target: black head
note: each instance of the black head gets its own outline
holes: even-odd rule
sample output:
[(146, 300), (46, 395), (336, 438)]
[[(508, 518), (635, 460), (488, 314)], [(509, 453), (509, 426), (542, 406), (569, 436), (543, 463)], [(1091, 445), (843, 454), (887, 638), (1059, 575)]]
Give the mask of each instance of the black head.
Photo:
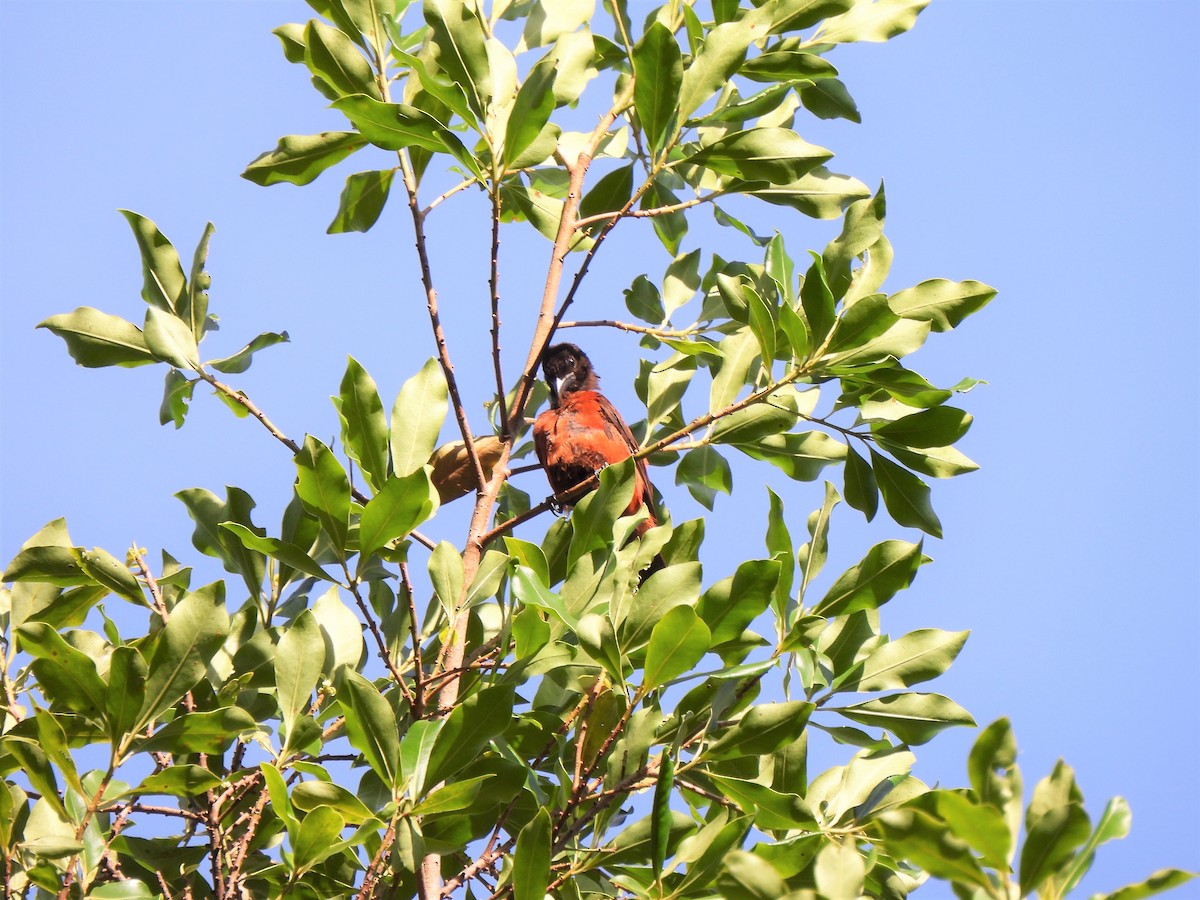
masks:
[(543, 358), (543, 373), (551, 393), (551, 406), (557, 408), (561, 396), (578, 391), (597, 389), (599, 380), (587, 355), (574, 344), (562, 343), (549, 347)]

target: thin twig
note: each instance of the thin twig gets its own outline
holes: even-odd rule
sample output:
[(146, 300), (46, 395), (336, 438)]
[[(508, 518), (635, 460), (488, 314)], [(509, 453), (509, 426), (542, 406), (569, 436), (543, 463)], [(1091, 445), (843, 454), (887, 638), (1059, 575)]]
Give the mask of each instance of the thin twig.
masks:
[(499, 252), (500, 240), (499, 229), (501, 213), (501, 198), (499, 189), (494, 185), (490, 193), (492, 210), (491, 221), (492, 228), (489, 282), (491, 306), (492, 327), (491, 331), (493, 364), (495, 373), (497, 397), (500, 411), (501, 438), (507, 440), (511, 432), (508, 414), (501, 360), (499, 300)]
[(623, 210), (596, 214), (576, 221), (575, 226), (577, 230), (602, 221), (614, 221), (621, 218), (651, 218), (676, 212), (696, 206), (703, 203), (712, 201), (723, 195), (724, 191), (715, 191), (709, 194), (661, 207), (636, 210), (626, 206)]
[(351, 578), (348, 567), (343, 562), (343, 568), (346, 574), (348, 586), (365, 621), (367, 626), (375, 641), (380, 655), (392, 677), (411, 707), (415, 707), (415, 700), (414, 695), (394, 663), (391, 653), (369, 606), (362, 596), (356, 579)]
[(407, 595), (410, 631), (412, 639), (412, 660), (414, 676), (414, 694), (412, 704), (414, 718), (422, 718), (425, 713), (427, 698), (424, 676), (420, 632), (416, 613), (413, 586), (409, 575), (407, 562), (401, 562), (399, 566), (402, 588)]
[(465, 446), (471, 466), (476, 476), (478, 490), (482, 492), (486, 485), (487, 479), (478, 455), (457, 382), (440, 317), (437, 292), (434, 288), (424, 229), (424, 215), (419, 207), (415, 174), (406, 154), (400, 151), (400, 158), (403, 181), (407, 193), (414, 232), (414, 237), (429, 318), (438, 352), (438, 359), (446, 381), (451, 403)]
[(559, 322), (558, 329), (563, 329), (581, 327), (610, 327), (633, 333), (645, 334), (659, 338), (688, 338), (700, 333), (705, 329), (693, 328), (678, 330), (666, 329), (640, 325), (613, 320), (587, 320)]

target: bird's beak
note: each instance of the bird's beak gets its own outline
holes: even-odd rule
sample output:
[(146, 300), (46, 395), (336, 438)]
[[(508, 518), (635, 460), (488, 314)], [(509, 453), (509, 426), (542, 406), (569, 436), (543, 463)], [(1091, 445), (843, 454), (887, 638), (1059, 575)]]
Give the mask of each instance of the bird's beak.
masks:
[(554, 379), (549, 383), (551, 394), (551, 404), (552, 408), (558, 408), (560, 402), (560, 398), (564, 388), (574, 382), (575, 378), (573, 372), (568, 374)]

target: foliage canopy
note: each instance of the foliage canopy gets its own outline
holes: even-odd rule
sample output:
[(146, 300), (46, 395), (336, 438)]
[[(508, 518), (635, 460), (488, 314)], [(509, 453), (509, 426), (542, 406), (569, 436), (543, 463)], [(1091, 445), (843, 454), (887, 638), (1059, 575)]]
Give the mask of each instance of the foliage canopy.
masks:
[[(351, 357), (335, 397), (341, 445), (285, 436), (247, 394), (227, 382), (288, 333), (261, 333), (233, 355), (207, 360), (202, 344), (212, 330), (207, 226), (188, 266), (150, 218), (125, 210), (142, 261), (142, 324), (85, 306), (43, 321), (81, 366), (164, 367), (161, 423), (183, 427), (196, 387), (206, 385), (237, 415), (257, 420), (291, 455), (294, 496), (276, 529), (254, 524), (250, 493), (189, 488), (177, 494), (195, 524), (194, 549), (219, 561), (232, 578), (194, 587), (191, 568), (165, 551), (157, 566), (136, 546), (124, 558), (75, 545), (59, 518), (25, 542), (3, 574), (4, 723), (0, 744), (0, 827), (7, 893), (107, 898), (233, 896), (720, 897), (903, 898), (929, 877), (950, 881), (961, 898), (1062, 897), (1079, 883), (1100, 844), (1128, 833), (1129, 810), (1119, 797), (1092, 823), (1070, 768), (1060, 763), (1025, 802), (1008, 721), (984, 727), (967, 761), (968, 787), (933, 790), (911, 775), (913, 748), (974, 719), (951, 699), (922, 689), (952, 665), (968, 634), (925, 628), (891, 639), (880, 614), (929, 561), (921, 541), (884, 540), (836, 576), (823, 570), (837, 506), (941, 538), (928, 483), (977, 469), (956, 446), (973, 419), (959, 404), (977, 381), (937, 387), (906, 364), (931, 335), (951, 332), (995, 295), (986, 284), (933, 279), (889, 293), (885, 192), (825, 167), (834, 154), (801, 138), (796, 117), (860, 119), (854, 100), (827, 54), (841, 43), (885, 41), (911, 28), (928, 0), (715, 0), (704, 8), (674, 1), (646, 12), (621, 0), (498, 0), (490, 6), (457, 0), (309, 0), (318, 17), (276, 29), (285, 56), (347, 120), (346, 131), (286, 136), (242, 173), (255, 184), (306, 184), (356, 153), (386, 150), (386, 166), (350, 174), (329, 232), (368, 231), (388, 205), (411, 220), (433, 355), (401, 387), (389, 417), (374, 378)], [(664, 523), (630, 541), (641, 517), (623, 515), (633, 490), (631, 461), (606, 468), (596, 480), (537, 504), (509, 479), (530, 451), (528, 415), (545, 399), (536, 366), (557, 331), (586, 324), (641, 335), (639, 457), (666, 469), (708, 510), (731, 489), (729, 454), (736, 452), (805, 483), (832, 474), (798, 544), (772, 492), (763, 553), (725, 572), (702, 571), (704, 519)], [(424, 226), (469, 189), (488, 197), (492, 266), (477, 307), (493, 342), (489, 366), (457, 366), (445, 337)], [(553, 245), (538, 315), (516, 383), (506, 384), (500, 359), (500, 232), (531, 227)], [(565, 315), (615, 227), (643, 227), (672, 257), (661, 278), (632, 274), (621, 309), (602, 322), (571, 323)], [(797, 263), (780, 233), (763, 237), (746, 220), (758, 200), (778, 215), (842, 220), (838, 236)], [(686, 247), (690, 218), (705, 210), (729, 230), (732, 260)], [(815, 729), (845, 748), (846, 763), (809, 776), (808, 741)], [(438, 509), (472, 496), (468, 533), (457, 542), (439, 533)], [(112, 594), (147, 615), (141, 634), (124, 633), (100, 604)], [(458, 385), (461, 377), (494, 382), (486, 419), (469, 414)], [(1169, 869), (1109, 896), (1129, 900), (1182, 884), (1190, 875)], [(534, 542), (522, 525), (570, 502), (575, 508)], [(639, 574), (657, 553), (667, 565), (643, 581)]]

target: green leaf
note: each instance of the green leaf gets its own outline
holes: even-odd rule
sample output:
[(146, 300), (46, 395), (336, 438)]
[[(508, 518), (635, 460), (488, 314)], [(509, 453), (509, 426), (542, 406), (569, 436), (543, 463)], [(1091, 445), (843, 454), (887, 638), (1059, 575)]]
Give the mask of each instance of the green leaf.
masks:
[(1020, 856), (1020, 888), (1023, 894), (1029, 894), (1038, 888), (1045, 880), (1054, 876), (1070, 863), (1076, 849), (1086, 842), (1091, 832), (1090, 820), (1080, 803), (1070, 803), (1052, 809), (1029, 824)]
[(397, 788), (400, 780), (400, 744), (397, 720), (391, 704), (382, 696), (372, 683), (353, 670), (348, 670), (338, 697), (346, 720), (346, 734), (352, 746), (362, 754), (368, 764), (388, 787)]
[(773, 866), (758, 855), (734, 848), (722, 860), (722, 870), (716, 880), (716, 885), (727, 900), (774, 900), (788, 895), (788, 887)]
[(353, 132), (334, 131), (310, 135), (290, 135), (280, 138), (275, 149), (261, 154), (248, 164), (241, 177), (261, 186), (267, 186), (284, 182), (299, 185), (310, 183), (326, 170), (366, 145), (368, 141), (365, 135)]
[(552, 855), (552, 832), (549, 810), (543, 806), (518, 834), (512, 862), (512, 876), (514, 900), (543, 900), (549, 880)]
[(197, 342), (187, 325), (173, 314), (152, 306), (147, 310), (143, 329), (143, 336), (150, 353), (157, 359), (181, 369), (190, 369), (198, 371), (200, 367)]
[(802, 600), (808, 586), (823, 568), (828, 554), (828, 529), (833, 508), (842, 500), (833, 485), (828, 480), (825, 484), (825, 497), (821, 508), (810, 514), (807, 524), (810, 535), (810, 541), (800, 548), (797, 554), (797, 562), (801, 568), (803, 575), (799, 593)]
[(88, 900), (152, 900), (156, 895), (143, 881), (127, 878), (121, 881), (106, 883), (93, 888), (87, 894)]
[(401, 776), (407, 793), (415, 797), (422, 796), (427, 791), (427, 765), (434, 741), (443, 724), (443, 720), (416, 720), (409, 727), (400, 742), (400, 766)]
[(925, 812), (913, 809), (888, 810), (876, 818), (874, 827), (882, 835), (887, 854), (896, 859), (903, 859), (925, 870), (935, 877), (956, 883), (982, 888), (985, 895), (993, 890), (992, 884), (980, 867), (968, 844), (954, 835), (947, 832), (946, 826)]
[(153, 221), (129, 210), (120, 209), (120, 213), (125, 217), (134, 234), (142, 260), (143, 274), (142, 298), (153, 308), (174, 315), (178, 304), (186, 289), (186, 280), (178, 254), (172, 244), (159, 230)]
[(779, 401), (781, 395), (774, 395), (759, 403), (746, 407), (718, 420), (714, 424), (710, 439), (717, 443), (750, 444), (770, 436), (776, 436), (788, 431), (796, 424), (797, 416), (795, 412), (777, 405), (771, 400)]
[(636, 467), (633, 459), (628, 459), (606, 467), (600, 473), (598, 488), (578, 502), (572, 515), (573, 533), (568, 558), (568, 567), (573, 566), (577, 560), (591, 551), (612, 545), (614, 523), (624, 515), (632, 499), (635, 487)]
[(92, 368), (111, 366), (133, 367), (152, 363), (156, 360), (149, 350), (141, 329), (120, 317), (110, 315), (89, 307), (79, 307), (72, 312), (51, 316), (38, 324), (37, 328), (45, 328), (64, 340), (69, 354), (81, 366)]
[(1095, 851), (1100, 845), (1109, 841), (1126, 837), (1131, 830), (1132, 814), (1127, 802), (1121, 797), (1113, 797), (1108, 803), (1092, 833), (1085, 844), (1074, 857), (1070, 865), (1063, 870), (1063, 887), (1064, 895), (1076, 887), (1078, 883), (1091, 867)]
[(749, 59), (739, 70), (739, 74), (753, 81), (762, 82), (806, 81), (810, 79), (828, 79), (837, 73), (837, 68), (817, 54), (792, 50), (771, 50)]
[(177, 702), (204, 677), (207, 666), (216, 650), (223, 644), (229, 631), (229, 618), (225, 605), (225, 583), (218, 581), (186, 595), (176, 606), (159, 636), (148, 666), (144, 701), (135, 730), (158, 717)]
[(341, 816), (330, 807), (320, 806), (309, 813), (301, 820), (293, 848), (293, 861), (297, 872), (305, 872), (343, 847), (337, 839), (345, 825)]
[(866, 871), (865, 861), (854, 842), (841, 843), (836, 841), (830, 841), (824, 845), (818, 853), (814, 867), (815, 880), (821, 897), (830, 900), (857, 900), (862, 895)]
[(926, 743), (939, 732), (954, 726), (975, 726), (974, 720), (965, 710), (949, 698), (938, 694), (899, 693), (847, 707), (827, 707), (858, 723), (871, 727), (878, 727), (890, 732), (906, 744), (915, 745)]
[(813, 343), (822, 343), (836, 323), (835, 300), (830, 288), (826, 281), (823, 263), (820, 257), (813, 253), (813, 262), (809, 268), (800, 291), (801, 304)]
[[(673, 257), (679, 253), (680, 245), (688, 230), (687, 218), (684, 210), (678, 210), (670, 213), (656, 214), (651, 217), (652, 226), (657, 237), (669, 254)], [(666, 177), (661, 173), (656, 176), (653, 184), (643, 195), (640, 210), (654, 210), (677, 204), (681, 201), (664, 182)]]
[(845, 458), (846, 445), (822, 432), (808, 431), (806, 432), (768, 435), (753, 443), (737, 444), (738, 449), (753, 458), (769, 462), (786, 473), (792, 480), (811, 481), (818, 479), (825, 467)]
[(428, 762), (427, 783), (435, 784), (448, 778), (475, 760), (493, 738), (501, 734), (511, 722), (514, 695), (510, 687), (500, 685), (476, 692), (451, 711), (434, 741)]
[(345, 558), (351, 500), (350, 485), (344, 468), (327, 446), (312, 436), (306, 436), (305, 444), (295, 458), (298, 471), (297, 493), (307, 509), (320, 521), (322, 529), (329, 538), (338, 557)]
[(300, 572), (327, 581), (333, 580), (312, 557), (299, 547), (278, 539), (260, 536), (241, 523), (231, 522), (221, 522), (220, 527), (232, 533), (246, 549), (271, 557)]
[(114, 746), (119, 746), (124, 738), (137, 723), (144, 701), (148, 668), (145, 660), (137, 648), (131, 645), (114, 647), (109, 661), (107, 701), (105, 710), (109, 736)]
[(880, 424), (873, 424), (872, 429), (875, 434), (906, 447), (918, 448), (943, 447), (953, 444), (965, 434), (973, 421), (973, 417), (961, 409), (945, 406), (939, 406)]
[(504, 150), (505, 168), (511, 169), (524, 151), (529, 148), (547, 124), (555, 106), (554, 85), (556, 77), (555, 60), (547, 58), (538, 62), (528, 73), (516, 96), (506, 127)]
[(427, 463), (437, 443), (438, 436), (447, 412), (448, 387), (440, 365), (435, 359), (429, 359), (422, 367), (420, 371), (405, 382), (400, 391), (393, 408), (391, 420), (390, 443), (393, 470), (397, 476), (406, 476)]
[(1016, 764), (1017, 748), (1009, 720), (1001, 718), (988, 725), (980, 733), (968, 755), (968, 773), (971, 785), (977, 798), (1003, 812), (1009, 833), (1016, 835), (1021, 823), (1023, 784), (1020, 771)]
[(898, 524), (917, 528), (935, 537), (942, 537), (942, 526), (929, 501), (930, 489), (923, 481), (909, 471), (871, 450), (871, 460), (877, 483), (889, 513)]
[(342, 600), (337, 585), (331, 585), (310, 608), (322, 634), (324, 653), (323, 674), (329, 677), (336, 677), (340, 680), (340, 668), (344, 666), (357, 667), (363, 654), (364, 646), (363, 629), (358, 617)]
[(673, 793), (676, 758), (678, 746), (670, 749), (664, 748), (653, 795), (651, 817), (651, 854), (652, 870), (656, 880), (660, 882), (664, 863), (668, 854), (673, 818), (670, 802)]
[(168, 368), (165, 380), (163, 398), (159, 412), (159, 421), (163, 426), (172, 421), (177, 429), (181, 427), (187, 414), (192, 395), (198, 379), (189, 380), (176, 369)]
[(734, 575), (721, 580), (705, 591), (697, 604), (697, 613), (710, 629), (712, 646), (717, 647), (726, 642), (738, 639), (749, 625), (767, 609), (780, 578), (781, 562), (776, 559), (746, 561), (740, 564)]
[(634, 75), (634, 105), (643, 130), (647, 136), (650, 147), (657, 153), (673, 139), (680, 120), (680, 91), (683, 80), (682, 56), (674, 35), (665, 25), (655, 20), (634, 47), (631, 57)]
[(204, 554), (222, 559), (226, 571), (241, 575), (251, 596), (257, 596), (261, 589), (266, 562), (258, 548), (248, 548), (244, 536), (222, 527), (225, 522), (237, 522), (255, 536), (263, 533), (263, 529), (255, 527), (250, 519), (255, 503), (247, 493), (235, 487), (227, 487), (227, 500), (223, 504), (212, 492), (199, 488), (186, 489), (174, 495), (187, 507), (189, 515), (197, 523), (192, 538), (193, 545)]
[(792, 184), (832, 157), (832, 151), (808, 143), (792, 130), (773, 126), (763, 126), (731, 134), (709, 145), (686, 161), (720, 173), (749, 181), (766, 181), (773, 185), (787, 185)]
[(910, 585), (920, 565), (925, 561), (921, 543), (914, 544), (895, 540), (889, 540), (873, 546), (859, 563), (844, 572), (812, 611), (814, 615), (829, 617), (845, 615), (859, 610), (876, 609), (901, 590)]
[(918, 15), (928, 4), (930, 0), (870, 0), (857, 3), (843, 14), (827, 19), (815, 38), (824, 43), (883, 42), (912, 28)]
[(995, 289), (976, 281), (955, 282), (942, 279), (934, 279), (921, 282), (914, 287), (899, 291), (888, 298), (889, 307), (901, 318), (930, 322), (933, 331), (942, 332), (955, 328), (962, 320), (988, 303), (998, 293)]
[(1098, 895), (1093, 900), (1140, 900), (1178, 887), (1190, 881), (1196, 877), (1196, 873), (1173, 869), (1160, 869), (1141, 882), (1129, 885), (1109, 894)]
[(889, 308), (886, 299), (881, 293), (862, 298), (846, 309), (838, 319), (827, 349), (828, 353), (842, 353), (855, 350), (884, 335), (895, 326), (899, 319)]
[(732, 488), (732, 474), (729, 464), (713, 446), (705, 445), (689, 451), (684, 455), (676, 469), (676, 484), (684, 484), (691, 495), (708, 509), (712, 510), (715, 496), (718, 492), (730, 495)]
[(41, 582), (63, 586), (92, 584), (91, 578), (83, 572), (79, 557), (79, 548), (52, 546), (26, 546), (9, 564), (2, 577), (4, 582), (21, 581)]
[(366, 94), (377, 96), (379, 89), (375, 82), (371, 66), (348, 37), (339, 30), (314, 19), (307, 23), (303, 37), (305, 48), (304, 62), (312, 73), (334, 89), (337, 95)]
[(325, 781), (306, 781), (295, 785), (291, 795), (291, 799), (296, 809), (309, 813), (319, 807), (326, 807), (337, 812), (348, 825), (355, 826), (373, 819), (375, 815), (357, 796), (339, 785)]
[[(985, 865), (1006, 872), (1014, 841), (1001, 812), (992, 806), (974, 803), (966, 794), (949, 791), (931, 792), (939, 816), (945, 821), (951, 834), (965, 841), (980, 854)], [(922, 798), (923, 803), (929, 802), (930, 794)]]
[(905, 688), (934, 678), (946, 671), (957, 656), (966, 640), (969, 631), (948, 632), (937, 629), (920, 629), (882, 646), (868, 656), (855, 683), (856, 689), (863, 692)]
[(708, 627), (690, 606), (676, 606), (668, 611), (653, 627), (647, 647), (644, 668), (643, 691), (664, 684), (689, 670), (696, 665), (709, 649), (711, 634)]
[(175, 764), (146, 778), (137, 786), (136, 794), (162, 794), (180, 797), (190, 797), (205, 793), (221, 783), (221, 778), (202, 766), (188, 764)]
[(620, 646), (626, 651), (635, 651), (646, 645), (654, 627), (669, 610), (677, 606), (692, 605), (698, 600), (700, 585), (701, 567), (699, 562), (688, 562), (671, 565), (651, 575), (639, 589), (634, 603), (623, 621), (619, 622)]
[(579, 625), (578, 619), (567, 609), (561, 597), (548, 589), (537, 575), (528, 566), (518, 565), (513, 572), (513, 591), (518, 600), (526, 606), (545, 610), (551, 613), (570, 629), (575, 632)]
[(267, 347), (290, 341), (287, 332), (277, 333), (267, 332), (259, 335), (232, 356), (208, 362), (207, 365), (224, 373), (240, 373), (245, 371), (250, 367), (254, 353)]
[[(630, 288), (624, 291), (626, 308), (636, 317), (653, 325), (657, 325), (665, 321), (667, 316), (658, 288), (643, 275), (639, 275), (634, 280)], [(628, 174), (632, 167), (622, 167), (610, 175)], [(584, 197), (585, 203), (591, 194)], [(599, 183), (596, 189), (601, 188)]]
[(424, 19), (429, 27), (430, 48), (439, 68), (447, 74), (451, 80), (462, 88), (472, 109), (481, 120), (487, 116), (492, 80), (484, 28), (473, 3), (464, 3), (459, 0), (423, 0)]
[(804, 107), (821, 119), (831, 119), (842, 118), (857, 123), (862, 123), (861, 115), (854, 100), (843, 83), (836, 78), (825, 78), (799, 89), (800, 99)]
[(87, 654), (68, 644), (57, 631), (42, 622), (31, 622), (17, 628), (21, 649), (35, 657), (31, 665), (41, 691), (52, 704), (97, 720), (105, 713), (108, 705), (108, 687), (97, 672), (95, 661)]
[(890, 453), (905, 466), (917, 472), (937, 478), (948, 478), (978, 470), (980, 466), (956, 448), (948, 446), (923, 448), (918, 451), (882, 439), (877, 442), (880, 447)]
[(882, 239), (882, 230), (886, 215), (886, 194), (882, 183), (873, 197), (855, 201), (846, 209), (840, 234), (828, 244), (822, 254), (825, 274), (828, 282), (838, 296), (846, 295), (854, 277), (851, 268), (855, 260), (865, 254)]
[(215, 229), (210, 221), (206, 226), (194, 252), (186, 290), (179, 296), (176, 313), (189, 327), (197, 341), (201, 340), (208, 325), (208, 289), (211, 284), (211, 276), (205, 271), (210, 241)]
[(726, 192), (745, 193), (776, 205), (789, 206), (810, 217), (821, 219), (831, 219), (840, 216), (844, 207), (853, 201), (870, 196), (870, 190), (860, 181), (852, 177), (831, 172), (821, 166), (817, 166), (801, 178), (787, 184), (764, 186), (762, 182), (752, 181), (738, 181), (725, 185)]
[(846, 11), (854, 5), (855, 0), (785, 0), (773, 8), (770, 24), (772, 34), (806, 29), (817, 24), (822, 20)]
[(180, 712), (172, 721), (138, 744), (139, 752), (165, 752), (175, 754), (201, 753), (218, 754), (227, 750), (239, 735), (254, 733), (260, 726), (249, 713), (237, 706), (230, 706), (207, 711)]
[(363, 94), (355, 94), (338, 99), (331, 105), (343, 113), (359, 131), (362, 139), (386, 150), (398, 150), (410, 147), (416, 147), (433, 152), (446, 152), (447, 146), (442, 137), (444, 126), (430, 115), (417, 108), (403, 104), (385, 103)]
[(335, 401), (342, 423), (343, 444), (347, 453), (358, 465), (373, 491), (380, 491), (388, 475), (388, 426), (375, 381), (356, 359), (348, 357), (347, 367), (340, 385), (339, 395)]
[(797, 740), (803, 735), (815, 705), (806, 701), (788, 701), (779, 703), (765, 703), (751, 707), (732, 727), (725, 729), (703, 754), (709, 759), (729, 759), (741, 757), (764, 757)]
[(298, 720), (308, 716), (313, 691), (322, 676), (325, 659), (325, 644), (320, 628), (311, 611), (305, 609), (293, 620), (279, 641), (274, 660), (276, 685), (281, 718), (288, 732), (288, 743), (292, 744), (292, 734)]
[(387, 479), (377, 494), (368, 501), (362, 513), (359, 532), (360, 552), (364, 559), (381, 549), (394, 540), (405, 537), (431, 516), (436, 507), (436, 495), (423, 468), (401, 477), (392, 476)]
[(433, 549), (428, 564), (429, 575), (436, 595), (446, 612), (448, 620), (453, 621), (457, 614), (459, 602), (463, 592), (465, 577), (463, 559), (457, 550), (450, 542), (443, 540)]
[(119, 596), (139, 606), (143, 605), (145, 601), (141, 585), (129, 570), (127, 566), (103, 549), (95, 546), (90, 551), (78, 548), (78, 561), (81, 569), (92, 581)]
[(702, 283), (699, 272), (700, 250), (696, 249), (688, 253), (678, 255), (666, 269), (663, 281), (663, 301), (666, 317), (670, 317), (673, 312), (693, 298)]
[(765, 35), (766, 29), (758, 20), (760, 16), (749, 14), (736, 21), (718, 24), (707, 33), (700, 51), (696, 53), (682, 77), (679, 114), (682, 120), (691, 115), (715, 93), (723, 88), (742, 65), (751, 42)]
[(327, 229), (327, 233), (366, 232), (376, 223), (388, 198), (395, 169), (386, 169), (356, 173), (348, 176), (340, 200), (337, 214)]
[(723, 358), (713, 379), (710, 391), (709, 412), (717, 413), (732, 404), (746, 383), (749, 370), (759, 352), (758, 343), (754, 335), (747, 329), (738, 331), (722, 340), (718, 346)]
[[(709, 773), (708, 776), (721, 793), (732, 801), (746, 813), (754, 816), (755, 825), (761, 829), (791, 830), (797, 828), (813, 829), (816, 824), (811, 812), (802, 798), (794, 794), (777, 792), (766, 786), (752, 781)], [(761, 867), (763, 862), (760, 858), (756, 863)]]

